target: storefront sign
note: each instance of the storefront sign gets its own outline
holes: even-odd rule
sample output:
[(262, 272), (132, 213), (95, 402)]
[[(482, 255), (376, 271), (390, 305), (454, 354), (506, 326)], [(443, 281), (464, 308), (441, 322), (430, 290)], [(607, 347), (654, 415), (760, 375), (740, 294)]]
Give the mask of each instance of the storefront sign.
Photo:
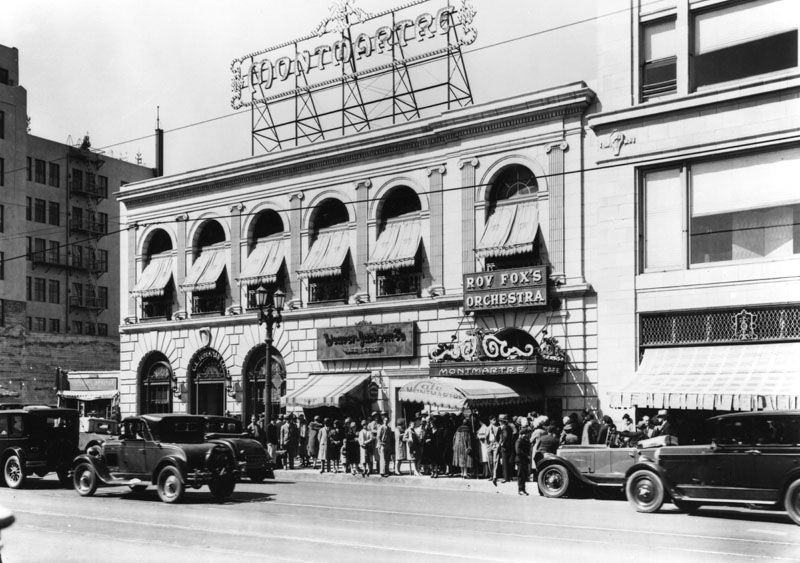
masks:
[(541, 307), (547, 306), (547, 266), (530, 267), (465, 274), (463, 278), (464, 296), (464, 312), (474, 311), (518, 308)]
[(512, 361), (464, 362), (450, 362), (432, 363), (429, 368), (430, 377), (460, 377), (464, 378), (475, 377), (518, 375), (561, 375), (563, 371), (563, 363), (559, 362), (540, 359)]
[(346, 360), (394, 357), (410, 357), (414, 356), (415, 323), (411, 322), (406, 323), (374, 324), (363, 323), (348, 327), (334, 327), (318, 330), (317, 343), (318, 359), (323, 361), (348, 359)]

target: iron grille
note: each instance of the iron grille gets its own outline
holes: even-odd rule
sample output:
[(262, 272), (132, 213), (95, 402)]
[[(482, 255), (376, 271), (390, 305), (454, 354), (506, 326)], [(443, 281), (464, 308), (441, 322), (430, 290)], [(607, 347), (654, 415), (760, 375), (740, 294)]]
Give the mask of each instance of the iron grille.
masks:
[(749, 340), (765, 341), (800, 340), (800, 306), (789, 306), (785, 307), (737, 308), (689, 312), (641, 315), (641, 346), (659, 346), (681, 344), (692, 344), (738, 342)]

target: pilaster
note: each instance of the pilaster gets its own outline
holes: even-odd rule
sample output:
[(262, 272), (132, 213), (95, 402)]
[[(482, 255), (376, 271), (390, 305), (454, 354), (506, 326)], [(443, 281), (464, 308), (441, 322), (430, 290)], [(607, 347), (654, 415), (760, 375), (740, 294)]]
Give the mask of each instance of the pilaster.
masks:
[(545, 148), (549, 158), (549, 176), (548, 180), (549, 198), (549, 218), (548, 253), (553, 269), (550, 276), (556, 280), (564, 280), (565, 274), (565, 256), (564, 249), (565, 229), (564, 206), (564, 152), (569, 149), (567, 141), (563, 140), (549, 145)]
[(443, 176), (446, 172), (446, 166), (444, 164), (426, 169), (429, 178), (430, 200), (430, 248), (428, 253), (429, 263), (432, 280), (429, 290), (429, 296), (434, 297), (444, 295), (444, 244), (443, 187)]
[(364, 179), (354, 182), (354, 186), (356, 193), (356, 253), (354, 266), (356, 273), (356, 291), (351, 300), (356, 303), (369, 302), (368, 272), (366, 266), (369, 257), (368, 224), (369, 204), (369, 191), (372, 186), (371, 180)]
[(289, 195), (290, 205), (290, 222), (291, 226), (290, 239), (289, 297), (287, 301), (287, 309), (294, 309), (302, 307), (302, 283), (297, 273), (298, 270), (302, 264), (302, 250), (301, 243), (302, 221), (302, 202), (304, 198), (303, 192), (297, 192)]
[(476, 169), (479, 163), (476, 157), (459, 161), (459, 167), (461, 171), (462, 229), (462, 270), (463, 274), (475, 272), (475, 258), (474, 249), (476, 245), (475, 226), (475, 204), (476, 182)]

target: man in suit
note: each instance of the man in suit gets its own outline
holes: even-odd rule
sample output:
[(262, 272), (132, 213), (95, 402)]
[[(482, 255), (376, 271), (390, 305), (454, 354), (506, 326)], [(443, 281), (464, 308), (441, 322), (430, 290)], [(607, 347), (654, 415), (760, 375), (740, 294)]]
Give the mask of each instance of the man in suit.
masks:
[(382, 417), (382, 421), (378, 427), (377, 440), (377, 447), (380, 473), (382, 477), (388, 477), (389, 471), (389, 464), (391, 455), (391, 451), (394, 444), (394, 434), (390, 424), (390, 418), (388, 414), (384, 413)]
[(295, 424), (295, 419), (293, 414), (287, 415), (284, 423), (280, 429), (280, 449), (285, 451), (288, 469), (294, 469), (294, 459), (297, 453), (297, 447), (299, 436), (298, 428)]
[[(499, 416), (500, 428), (498, 436), (498, 452), (499, 462), (502, 463), (503, 471), (503, 483), (510, 482), (513, 471), (513, 466), (515, 454), (514, 433), (514, 428), (509, 424), (507, 415), (503, 414)], [(492, 481), (496, 486), (496, 476)]]

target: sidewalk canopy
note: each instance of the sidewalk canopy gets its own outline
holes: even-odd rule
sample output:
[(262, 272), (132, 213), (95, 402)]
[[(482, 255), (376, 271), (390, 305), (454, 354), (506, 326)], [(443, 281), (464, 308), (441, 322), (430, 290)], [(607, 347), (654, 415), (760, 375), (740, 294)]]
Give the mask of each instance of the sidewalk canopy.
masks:
[(335, 230), (320, 231), (307, 256), (297, 274), (301, 278), (314, 278), (341, 275), (342, 271), (342, 266), (347, 256), (349, 249), (349, 230), (340, 228)]
[(287, 407), (317, 408), (322, 407), (341, 407), (348, 403), (367, 401), (368, 395), (366, 389), (366, 384), (370, 377), (369, 373), (331, 373), (311, 375), (307, 381), (299, 388), (292, 392), (287, 394), (285, 401)]
[(476, 248), (476, 255), (480, 258), (504, 256), (524, 253), (532, 251), (534, 242), (538, 229), (538, 208), (536, 202), (526, 202), (528, 203), (498, 205), (495, 211), (487, 220), (483, 234)]
[(68, 378), (69, 389), (58, 392), (62, 398), (78, 399), (84, 401), (90, 401), (104, 399), (113, 399), (118, 396), (117, 381), (117, 377), (99, 377), (91, 376), (83, 377), (70, 375)]
[(497, 382), (474, 379), (440, 378), (434, 377), (430, 378), (412, 381), (399, 388), (398, 401), (417, 402), (447, 409), (458, 410), (465, 407), (486, 407), (528, 403), (536, 399), (538, 395), (532, 391), (518, 391), (506, 385)]
[(157, 254), (152, 256), (149, 263), (145, 268), (135, 286), (130, 292), (132, 295), (144, 298), (162, 296), (172, 276), (175, 261), (172, 254), (163, 253), (165, 254)]
[(788, 343), (748, 344), (647, 349), (635, 378), (619, 391), (609, 395), (611, 407), (634, 407), (719, 410), (798, 409), (800, 404), (800, 342)]
[(220, 248), (206, 248), (194, 262), (186, 275), (185, 282), (180, 286), (183, 292), (193, 292), (208, 291), (216, 289), (218, 281), (226, 265), (226, 254), (224, 249)]
[(119, 393), (119, 391), (115, 389), (113, 390), (97, 390), (91, 391), (69, 390), (61, 391), (60, 394), (61, 398), (74, 399), (85, 401), (90, 401), (106, 399), (113, 399), (117, 397)]
[(246, 259), (241, 274), (238, 280), (241, 285), (253, 285), (275, 283), (278, 273), (286, 255), (286, 248), (285, 241), (281, 239), (266, 240), (259, 241)]
[(367, 266), (368, 271), (379, 271), (411, 266), (414, 266), (418, 249), (420, 244), (422, 231), (422, 221), (418, 219), (407, 219), (390, 221), (384, 230), (379, 236)]

